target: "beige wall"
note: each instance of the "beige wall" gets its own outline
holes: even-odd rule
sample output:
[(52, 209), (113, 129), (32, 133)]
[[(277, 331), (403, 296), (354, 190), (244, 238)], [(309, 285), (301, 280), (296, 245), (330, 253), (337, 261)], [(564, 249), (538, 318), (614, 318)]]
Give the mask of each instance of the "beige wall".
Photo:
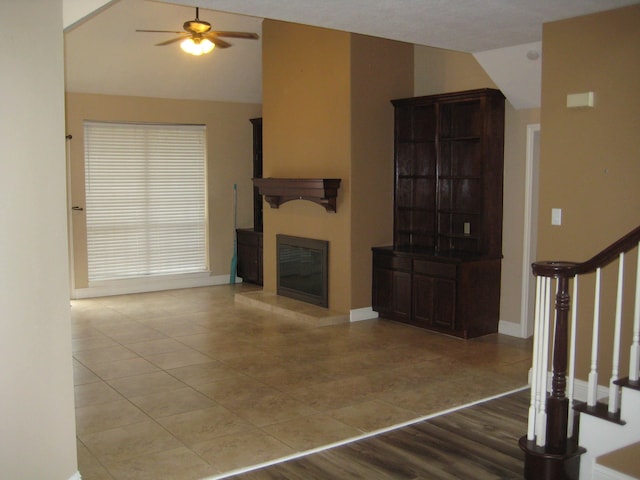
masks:
[(351, 225), (351, 309), (357, 309), (371, 306), (371, 280), (372, 262), (371, 247), (391, 244), (393, 240), (393, 139), (394, 119), (391, 99), (413, 96), (413, 45), (358, 35), (351, 35), (351, 107), (352, 115), (351, 202), (352, 206)]
[[(11, 0), (2, 2), (0, 20), (0, 55), (2, 72), (0, 79), (0, 229), (0, 381), (2, 392), (0, 399), (0, 478), (68, 480), (77, 472), (69, 302), (66, 220), (62, 1), (30, 2)], [(23, 42), (24, 26), (17, 19), (28, 19), (29, 24), (43, 40), (36, 49), (31, 42)]]
[[(266, 20), (263, 25), (263, 47), (264, 177), (341, 178), (336, 213), (327, 213), (321, 206), (305, 201), (291, 201), (274, 210), (265, 203), (264, 222), (264, 288), (268, 291), (276, 291), (275, 234), (280, 233), (329, 241), (329, 308), (340, 311), (370, 306), (370, 247), (391, 235), (390, 219), (392, 174), (392, 111), (388, 100), (395, 94), (409, 94), (411, 89), (411, 45), (356, 36), (343, 32)], [(395, 74), (387, 76), (389, 69), (398, 69)]]
[[(539, 123), (539, 109), (529, 109), (515, 110), (507, 100), (505, 107), (504, 191), (503, 210), (503, 253), (501, 291), (500, 320), (507, 323), (501, 325), (501, 330), (516, 335), (520, 335), (522, 294), (521, 289), (523, 272), (524, 206), (526, 147), (527, 124)], [(481, 88), (498, 88), (476, 60), (472, 54), (422, 46), (415, 46), (415, 96), (427, 95)]]
[(276, 254), (275, 235), (278, 233), (329, 241), (329, 308), (348, 312), (350, 303), (349, 273), (351, 264), (349, 243), (350, 239), (349, 225), (351, 212), (350, 193), (350, 64), (349, 34), (294, 24), (265, 20), (263, 24), (263, 177), (320, 178), (341, 178), (336, 213), (327, 213), (323, 207), (307, 201), (291, 201), (274, 210), (264, 202), (264, 290), (276, 292)]
[[(233, 246), (233, 183), (238, 184), (238, 226), (243, 227), (252, 227), (252, 129), (249, 119), (261, 115), (261, 105), (251, 104), (149, 98), (67, 93), (66, 99), (67, 117), (67, 132), (73, 136), (71, 143), (72, 183), (73, 205), (84, 206), (84, 146), (83, 120), (130, 122), (158, 122), (204, 124), (207, 132), (209, 229), (210, 235), (209, 252), (211, 275), (228, 275)], [(75, 289), (88, 287), (86, 233), (86, 225), (84, 213), (73, 212), (75, 279)]]
[[(543, 28), (543, 57), (541, 130), (540, 213), (538, 228), (538, 258), (546, 260), (567, 260), (584, 261), (640, 224), (640, 26), (640, 5), (547, 24)], [(595, 91), (595, 108), (566, 109), (566, 94)], [(583, 377), (588, 367), (589, 338), (579, 338), (579, 372)], [(582, 294), (578, 309), (587, 322), (591, 312), (593, 297)], [(562, 226), (550, 226), (550, 208), (562, 208)], [(602, 311), (610, 312), (614, 294), (612, 287), (604, 292)], [(600, 345), (610, 351), (610, 326), (601, 329)], [(610, 354), (601, 357), (601, 368), (606, 372), (610, 359)], [(629, 312), (625, 312), (625, 325), (630, 328)], [(585, 288), (592, 284), (592, 280), (586, 279)], [(606, 285), (616, 283), (613, 277)], [(609, 312), (604, 322), (610, 322)]]
[(482, 88), (498, 88), (480, 65), (475, 59), (472, 54), (437, 48), (422, 46), (415, 46), (415, 68), (414, 72), (415, 96), (436, 94)]

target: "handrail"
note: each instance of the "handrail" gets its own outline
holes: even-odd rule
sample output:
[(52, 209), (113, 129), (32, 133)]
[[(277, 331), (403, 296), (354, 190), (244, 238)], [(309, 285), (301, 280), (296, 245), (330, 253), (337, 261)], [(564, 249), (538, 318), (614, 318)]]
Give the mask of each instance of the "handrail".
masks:
[[(537, 279), (536, 318), (529, 427), (528, 434), (520, 439), (520, 447), (525, 451), (525, 479), (530, 480), (564, 480), (577, 478), (579, 467), (578, 457), (586, 451), (579, 446), (573, 432), (573, 396), (572, 389), (574, 361), (572, 352), (576, 326), (576, 309), (572, 302), (576, 302), (578, 275), (596, 272), (596, 288), (593, 337), (595, 341), (597, 355), (597, 332), (599, 317), (599, 279), (601, 270), (618, 259), (618, 287), (616, 303), (613, 356), (614, 360), (610, 385), (609, 412), (618, 409), (618, 365), (622, 303), (622, 291), (624, 255), (631, 250), (640, 246), (640, 225), (585, 262), (559, 261), (541, 261), (532, 264), (532, 270)], [(640, 279), (636, 277), (636, 305), (634, 315), (634, 337), (632, 342), (629, 378), (637, 381), (640, 362)], [(589, 391), (597, 389), (597, 369), (589, 375)], [(547, 359), (552, 359), (551, 390), (547, 391)], [(552, 279), (556, 279), (555, 304), (550, 306)], [(571, 337), (569, 337), (569, 313), (571, 313)], [(573, 299), (569, 288), (573, 281)], [(571, 388), (567, 397), (567, 383)], [(640, 259), (637, 268), (640, 277)], [(592, 364), (596, 361), (592, 351)]]
[(556, 278), (560, 277), (571, 278), (576, 275), (594, 272), (598, 268), (604, 267), (619, 257), (620, 253), (625, 253), (637, 246), (640, 241), (640, 225), (623, 237), (616, 241), (588, 260), (582, 263), (549, 261), (535, 262), (532, 266), (534, 275), (548, 277)]

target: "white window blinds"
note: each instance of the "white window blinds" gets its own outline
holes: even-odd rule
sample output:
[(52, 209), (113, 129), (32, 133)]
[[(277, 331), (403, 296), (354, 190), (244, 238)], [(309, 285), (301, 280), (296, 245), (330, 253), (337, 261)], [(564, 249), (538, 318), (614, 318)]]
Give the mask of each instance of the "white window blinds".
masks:
[(85, 183), (89, 281), (202, 272), (207, 270), (206, 162), (205, 127), (192, 125), (133, 124), (90, 122), (85, 123)]

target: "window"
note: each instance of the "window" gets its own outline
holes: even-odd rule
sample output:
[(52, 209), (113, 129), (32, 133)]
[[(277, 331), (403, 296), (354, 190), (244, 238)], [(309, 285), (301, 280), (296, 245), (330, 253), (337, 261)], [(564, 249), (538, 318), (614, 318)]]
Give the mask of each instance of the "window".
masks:
[(89, 282), (118, 279), (202, 272), (207, 271), (206, 152), (205, 127), (200, 125), (108, 123), (86, 121), (84, 125), (85, 141), (85, 184)]

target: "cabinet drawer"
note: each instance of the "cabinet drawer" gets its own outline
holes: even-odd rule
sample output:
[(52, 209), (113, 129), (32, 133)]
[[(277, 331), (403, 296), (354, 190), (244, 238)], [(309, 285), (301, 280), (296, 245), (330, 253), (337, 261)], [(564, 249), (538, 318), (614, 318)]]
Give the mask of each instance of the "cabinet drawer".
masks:
[(455, 264), (443, 263), (420, 260), (414, 260), (413, 267), (414, 273), (455, 279), (456, 277), (457, 267)]
[(400, 257), (392, 255), (389, 255), (374, 253), (373, 260), (374, 258), (374, 267), (379, 268), (383, 268), (395, 270), (410, 271), (411, 269), (411, 258), (405, 257)]

